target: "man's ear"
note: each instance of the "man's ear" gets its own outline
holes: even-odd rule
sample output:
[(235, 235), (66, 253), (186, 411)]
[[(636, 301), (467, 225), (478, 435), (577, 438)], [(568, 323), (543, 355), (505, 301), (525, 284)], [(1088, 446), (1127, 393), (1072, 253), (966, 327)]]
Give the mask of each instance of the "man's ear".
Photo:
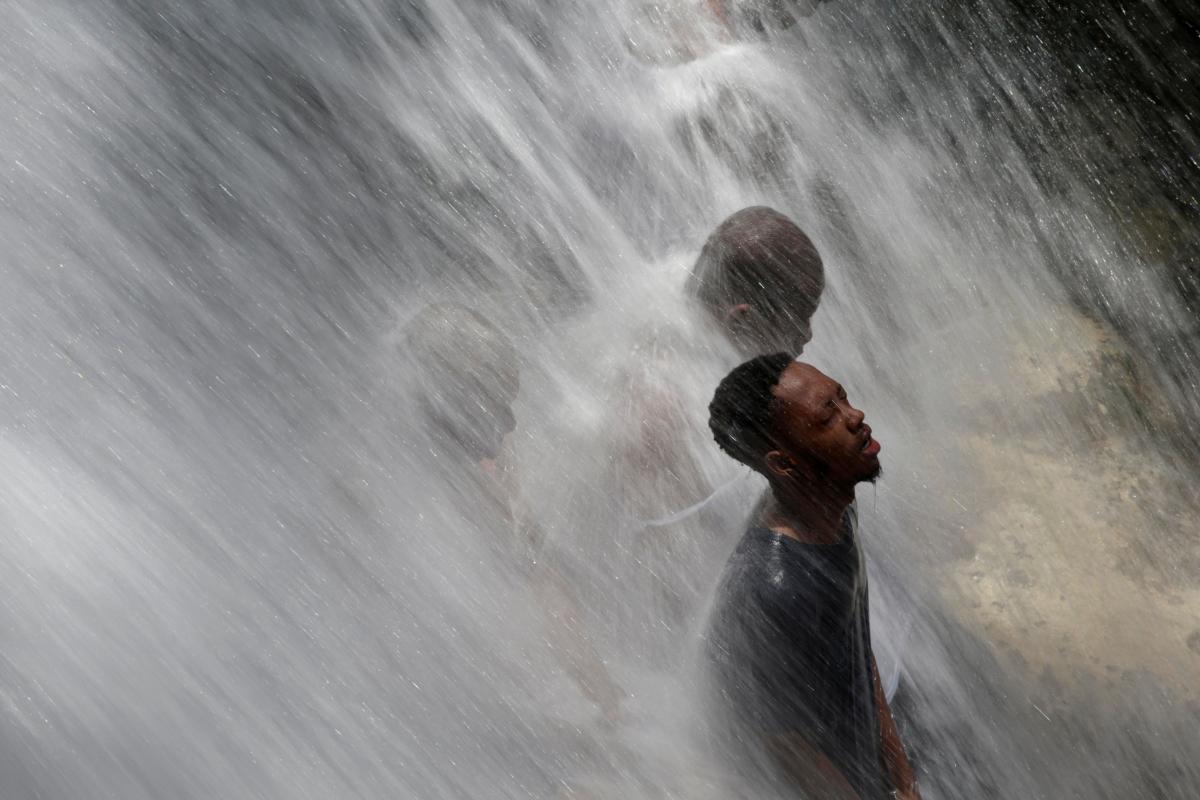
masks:
[(765, 454), (764, 459), (767, 475), (772, 478), (782, 479), (794, 477), (796, 470), (796, 464), (789, 456), (779, 450), (771, 450)]
[(730, 326), (735, 325), (749, 317), (753, 311), (752, 306), (748, 303), (739, 303), (725, 309), (723, 316), (723, 321), (725, 325)]

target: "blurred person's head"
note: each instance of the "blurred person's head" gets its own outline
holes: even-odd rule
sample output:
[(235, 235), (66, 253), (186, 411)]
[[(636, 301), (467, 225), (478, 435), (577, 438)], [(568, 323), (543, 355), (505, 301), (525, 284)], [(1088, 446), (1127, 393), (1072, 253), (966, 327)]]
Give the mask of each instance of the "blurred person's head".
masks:
[(721, 450), (767, 477), (774, 488), (809, 490), (815, 493), (842, 496), (852, 495), (855, 484), (874, 480), (880, 475), (879, 445), (872, 437), (871, 427), (865, 424), (863, 412), (851, 406), (843, 386), (811, 365), (793, 360), (788, 352), (759, 356), (736, 367), (721, 381), (710, 404), (710, 428)]
[(516, 422), (512, 407), (519, 389), (519, 363), (517, 351), (509, 338), (479, 313), (464, 306), (449, 303), (429, 305), (405, 326), (403, 344), (414, 370), (418, 410), (425, 424), (436, 434), (446, 438), (475, 460), (495, 459), (499, 454), (505, 437), (515, 429)]
[(818, 306), (825, 283), (822, 259), (811, 239), (789, 218), (770, 208), (757, 206), (740, 210), (723, 221), (707, 239), (688, 281), (688, 290), (741, 353), (746, 356), (779, 350), (800, 353), (811, 338), (811, 319)]
[(720, 19), (727, 23), (735, 34), (744, 37), (756, 37), (788, 29), (798, 23), (799, 19), (811, 16), (816, 10), (818, 5), (828, 0), (709, 0), (709, 5)]

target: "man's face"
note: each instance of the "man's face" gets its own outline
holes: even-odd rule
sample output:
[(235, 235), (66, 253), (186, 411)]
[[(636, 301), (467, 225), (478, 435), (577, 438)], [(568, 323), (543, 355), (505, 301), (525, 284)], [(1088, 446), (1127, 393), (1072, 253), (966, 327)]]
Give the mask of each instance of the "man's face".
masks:
[(752, 284), (758, 287), (734, 304), (722, 310), (722, 326), (731, 341), (743, 356), (750, 357), (763, 353), (780, 351), (800, 354), (812, 338), (812, 319), (819, 305), (824, 289), (824, 271), (809, 251), (798, 250), (793, 254), (779, 259), (783, 264), (764, 271)]
[(730, 308), (721, 323), (726, 335), (742, 355), (749, 357), (766, 352), (785, 352), (799, 354), (812, 338), (811, 313), (785, 314), (772, 314), (748, 302)]
[(874, 480), (882, 470), (879, 459), (880, 445), (872, 438), (870, 426), (865, 424), (863, 413), (851, 405), (842, 386), (810, 365), (796, 362), (787, 367), (774, 391), (777, 402), (775, 413), (776, 434), (782, 451), (802, 467), (807, 467), (813, 477), (826, 479), (838, 486), (851, 487), (860, 482)]

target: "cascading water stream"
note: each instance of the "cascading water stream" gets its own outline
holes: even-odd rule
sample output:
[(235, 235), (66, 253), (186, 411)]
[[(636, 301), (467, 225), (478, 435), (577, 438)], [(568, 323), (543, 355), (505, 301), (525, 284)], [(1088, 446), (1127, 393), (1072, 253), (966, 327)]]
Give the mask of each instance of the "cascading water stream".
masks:
[[(1195, 481), (1195, 317), (1175, 283), (1111, 218), (1056, 130), (1088, 129), (1089, 117), (1041, 101), (1060, 96), (1053, 51), (1003, 12), (835, 2), (770, 38), (733, 41), (696, 4), (340, 1), (180, 2), (20, 0), (9, 7), (0, 84), (5, 292), (0, 297), (0, 466), (0, 796), (18, 798), (727, 797), (703, 752), (688, 645), (741, 520), (762, 490), (709, 443), (703, 407), (735, 357), (683, 297), (685, 275), (712, 226), (742, 205), (769, 204), (797, 219), (823, 251), (829, 281), (806, 356), (844, 381), (884, 442), (885, 479), (858, 497), (872, 570), (876, 647), (928, 797), (1191, 797), (1197, 794), (1200, 572)], [(544, 646), (540, 610), (479, 487), (439, 456), (410, 406), (401, 327), (428, 302), (464, 302), (485, 312), (514, 339), (522, 361), (511, 458), (521, 479), (521, 506), (563, 561), (599, 654), (626, 695), (619, 719), (606, 720)], [(649, 465), (630, 450), (649, 414), (672, 435)]]

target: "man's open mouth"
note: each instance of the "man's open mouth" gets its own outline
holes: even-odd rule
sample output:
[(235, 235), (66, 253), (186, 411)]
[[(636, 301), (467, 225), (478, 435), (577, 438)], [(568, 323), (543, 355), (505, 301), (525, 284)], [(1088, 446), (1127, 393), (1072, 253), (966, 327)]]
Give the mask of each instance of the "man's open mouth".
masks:
[(860, 447), (860, 451), (865, 455), (870, 456), (874, 456), (878, 454), (881, 448), (878, 442), (873, 438), (871, 429), (868, 428), (863, 442)]

